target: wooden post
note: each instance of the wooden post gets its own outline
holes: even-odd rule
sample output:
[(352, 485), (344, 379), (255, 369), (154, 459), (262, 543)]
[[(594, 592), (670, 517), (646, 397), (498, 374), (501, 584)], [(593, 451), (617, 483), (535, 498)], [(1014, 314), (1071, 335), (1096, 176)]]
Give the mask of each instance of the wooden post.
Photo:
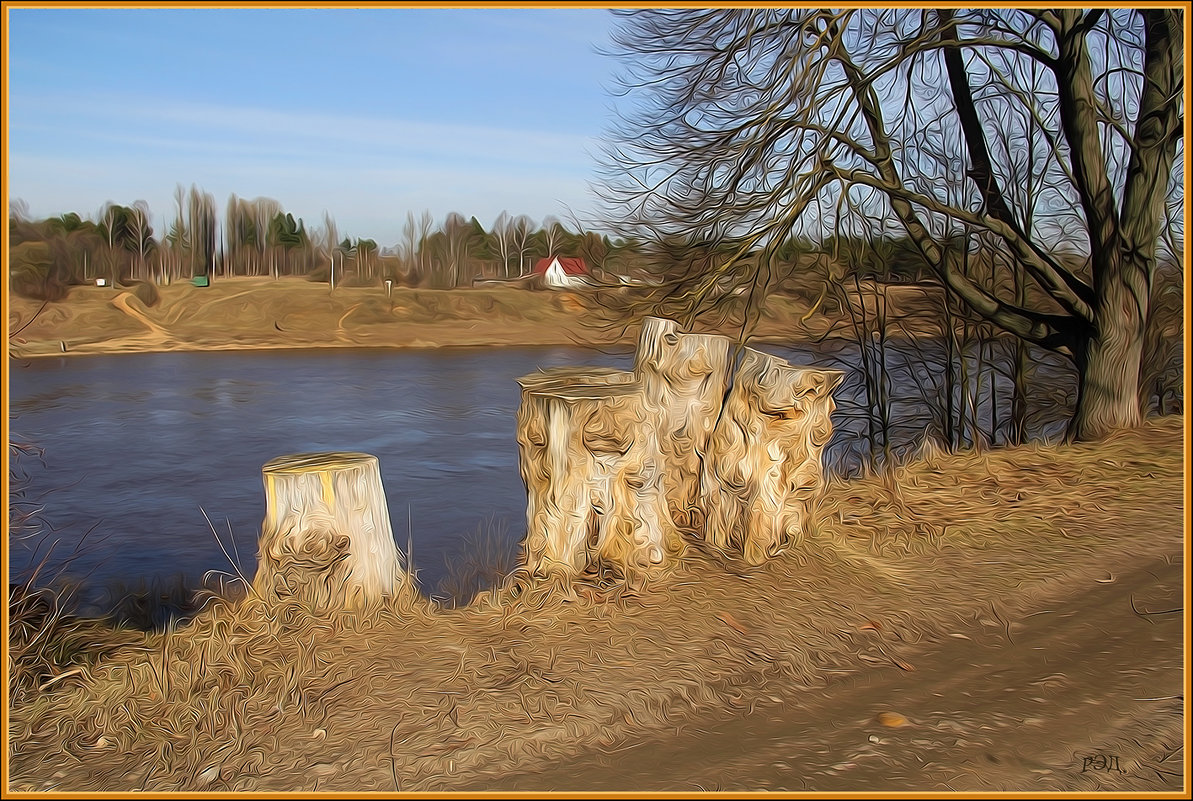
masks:
[(705, 461), (702, 476), (702, 492), (709, 515), (705, 523), (705, 539), (722, 550), (738, 552), (755, 565), (804, 534), (808, 517), (824, 486), (821, 452), (832, 434), (831, 413), (836, 408), (831, 393), (845, 376), (842, 372), (790, 366), (782, 359), (747, 348), (711, 442), (711, 458)]
[(733, 341), (725, 336), (680, 333), (675, 321), (649, 316), (643, 323), (636, 359), (635, 372), (642, 384), (649, 418), (655, 422), (656, 447), (664, 461), (664, 490), (673, 522), (682, 529), (698, 531), (706, 514), (699, 489), (702, 466), (709, 452), (709, 442), (721, 410), (728, 384), (732, 360)]
[(403, 582), (403, 573), (392, 533), (377, 457), (361, 453), (330, 452), (280, 456), (262, 466), (267, 505), (260, 543), (259, 567), (253, 585), (266, 598), (296, 597), (317, 608), (360, 608), (397, 594)]
[(679, 550), (679, 537), (670, 523), (662, 493), (662, 464), (653, 449), (654, 438), (642, 434), (649, 429), (640, 386), (608, 373), (595, 377), (619, 379), (603, 384), (544, 382), (528, 376), (518, 417), (518, 437), (522, 455), (522, 474), (528, 490), (528, 530), (523, 565), (537, 575), (580, 573), (596, 561), (623, 571), (651, 568), (665, 563), (667, 555)]

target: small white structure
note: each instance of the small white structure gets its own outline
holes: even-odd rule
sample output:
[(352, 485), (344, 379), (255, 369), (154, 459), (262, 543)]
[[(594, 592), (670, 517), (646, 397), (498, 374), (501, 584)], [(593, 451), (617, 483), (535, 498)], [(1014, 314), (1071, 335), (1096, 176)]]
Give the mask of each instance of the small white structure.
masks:
[(98, 287), (107, 287), (107, 278), (95, 278), (95, 285)]
[(590, 286), (588, 269), (582, 258), (555, 257), (540, 259), (534, 266), (533, 275), (540, 276), (545, 285), (552, 288), (566, 289)]

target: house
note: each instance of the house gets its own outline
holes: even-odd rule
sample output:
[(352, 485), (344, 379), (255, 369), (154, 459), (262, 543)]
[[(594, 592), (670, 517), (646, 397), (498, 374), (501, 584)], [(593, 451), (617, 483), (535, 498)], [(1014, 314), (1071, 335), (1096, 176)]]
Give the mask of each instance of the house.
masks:
[(541, 278), (544, 285), (550, 288), (573, 288), (589, 286), (593, 283), (589, 278), (589, 271), (583, 259), (567, 257), (540, 258), (533, 268), (532, 275)]

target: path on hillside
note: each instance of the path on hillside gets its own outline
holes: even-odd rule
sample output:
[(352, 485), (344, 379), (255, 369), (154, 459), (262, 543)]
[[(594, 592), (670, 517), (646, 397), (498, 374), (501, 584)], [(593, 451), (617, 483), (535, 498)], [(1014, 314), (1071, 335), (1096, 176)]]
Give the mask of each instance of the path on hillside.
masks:
[(816, 696), (784, 699), (732, 718), (712, 714), (689, 721), (669, 737), (633, 742), (544, 768), (541, 772), (501, 776), (458, 790), (682, 791), (716, 790), (827, 791), (1149, 791), (1182, 789), (1183, 760), (1182, 612), (1185, 597), (1179, 555), (1144, 562), (1124, 574), (1091, 578), (1084, 588), (1013, 620), (981, 626), (926, 646), (906, 670), (890, 667), (831, 684)]

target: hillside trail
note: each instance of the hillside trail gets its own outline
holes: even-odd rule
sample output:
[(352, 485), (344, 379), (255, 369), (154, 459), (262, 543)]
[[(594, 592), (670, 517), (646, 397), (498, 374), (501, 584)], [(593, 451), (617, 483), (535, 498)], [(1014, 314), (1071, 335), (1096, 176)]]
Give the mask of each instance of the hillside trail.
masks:
[(1183, 571), (1180, 553), (1141, 561), (1121, 575), (1091, 576), (1065, 595), (1012, 621), (987, 619), (921, 649), (912, 661), (832, 683), (812, 696), (778, 698), (734, 716), (699, 714), (665, 736), (626, 742), (528, 773), (492, 777), (462, 790), (649, 791), (1181, 791), (1184, 780), (1183, 730), (1184, 684), (1182, 649), (1184, 606)]

